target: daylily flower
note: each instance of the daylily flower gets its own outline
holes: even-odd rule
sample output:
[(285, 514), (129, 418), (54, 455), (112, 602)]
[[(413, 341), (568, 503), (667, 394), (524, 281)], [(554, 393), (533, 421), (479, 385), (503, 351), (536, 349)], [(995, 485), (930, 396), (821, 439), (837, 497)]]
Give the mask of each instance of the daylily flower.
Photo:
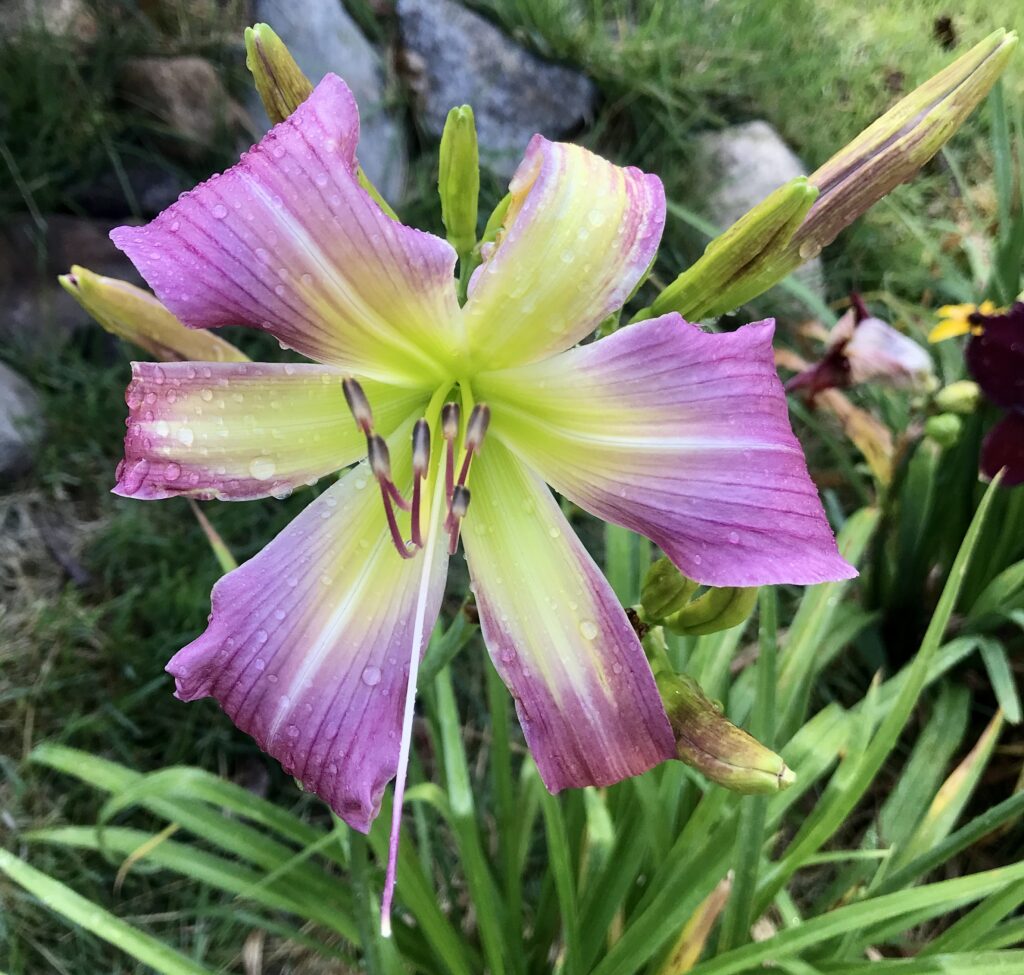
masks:
[(197, 187), (147, 225), (112, 232), (164, 305), (196, 329), (238, 324), (266, 330), (315, 364), (133, 363), (125, 453), (115, 492), (147, 500), (179, 495), (237, 500), (282, 494), (355, 463), (258, 555), (216, 583), (208, 628), (169, 662), (181, 700), (213, 696), (236, 723), (357, 830), (368, 830), (388, 781), (397, 776), (385, 919), (390, 899), (418, 662), (440, 608), (447, 563), (461, 532), (488, 651), (516, 700), (523, 731), (548, 789), (610, 784), (674, 756), (675, 738), (642, 647), (615, 597), (544, 482), (593, 514), (649, 536), (688, 577), (716, 587), (818, 582), (856, 574), (839, 555), (789, 420), (772, 358), (770, 321), (712, 336), (670, 313), (573, 349), (626, 300), (654, 258), (664, 224), (665, 197), (658, 177), (614, 166), (582, 148), (534, 137), (511, 183), (511, 200), (498, 241), (472, 276), (464, 308), (457, 302), (454, 249), (440, 239), (389, 219), (357, 180), (358, 114), (343, 81), (329, 74), (306, 101), (233, 168)]
[(786, 392), (805, 389), (809, 400), (825, 389), (846, 388), (867, 383), (876, 383), (902, 389), (926, 390), (935, 384), (932, 360), (925, 349), (881, 319), (871, 315), (858, 293), (851, 294), (851, 308), (835, 325), (828, 336), (828, 346), (820, 361), (796, 374), (786, 384)]

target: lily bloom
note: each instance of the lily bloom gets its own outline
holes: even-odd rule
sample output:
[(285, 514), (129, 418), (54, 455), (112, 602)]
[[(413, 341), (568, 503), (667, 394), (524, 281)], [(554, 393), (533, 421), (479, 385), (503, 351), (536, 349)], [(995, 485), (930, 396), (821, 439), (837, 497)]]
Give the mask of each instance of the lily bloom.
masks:
[(194, 189), (144, 227), (122, 227), (111, 233), (164, 304), (191, 328), (243, 325), (266, 330), (314, 364), (133, 363), (124, 458), (115, 492), (144, 500), (180, 495), (237, 500), (280, 495), (354, 464), (258, 555), (216, 583), (208, 628), (169, 662), (179, 699), (213, 696), (233, 721), (354, 828), (368, 830), (388, 781), (397, 776), (391, 871), (408, 754), (417, 667), (440, 607), (447, 565), (461, 533), (489, 655), (514, 696), (524, 734), (548, 789), (611, 784), (674, 756), (676, 741), (643, 650), (606, 580), (575, 534), (545, 482), (591, 513), (647, 535), (690, 577), (716, 587), (819, 582), (856, 574), (839, 555), (789, 418), (771, 355), (772, 322), (753, 323), (732, 334), (709, 335), (672, 313), (631, 326), (597, 342), (573, 348), (625, 302), (655, 257), (666, 213), (658, 177), (613, 165), (582, 148), (534, 138), (511, 184), (511, 202), (498, 241), (472, 276), (464, 307), (457, 300), (454, 251), (447, 242), (389, 219), (357, 180), (358, 113), (351, 92), (329, 74), (305, 102), (230, 169)]

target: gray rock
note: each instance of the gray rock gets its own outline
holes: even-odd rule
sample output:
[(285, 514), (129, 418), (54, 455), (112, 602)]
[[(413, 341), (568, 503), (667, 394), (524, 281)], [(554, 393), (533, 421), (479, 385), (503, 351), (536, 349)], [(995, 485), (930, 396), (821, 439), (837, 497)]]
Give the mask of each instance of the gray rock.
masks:
[[(404, 189), (407, 166), (406, 135), (393, 115), (387, 110), (384, 66), (380, 56), (338, 0), (253, 0), (253, 22), (267, 22), (282, 39), (304, 72), (315, 84), (328, 72), (340, 75), (352, 90), (359, 106), (361, 127), (358, 155), (360, 163), (370, 179), (386, 199), (393, 202), (399, 200)], [(254, 90), (246, 107), (264, 131), (271, 125)]]
[(189, 161), (201, 160), (209, 156), (211, 148), (232, 125), (235, 113), (215, 67), (207, 60), (194, 56), (152, 57), (129, 59), (122, 67), (118, 80), (120, 92), (125, 100), (148, 113), (158, 122), (165, 133), (153, 139), (169, 156)]
[(0, 227), (0, 342), (29, 353), (47, 353), (64, 342), (75, 331), (90, 324), (93, 320), (60, 286), (57, 275), (67, 272), (72, 264), (80, 264), (97, 273), (125, 279), (141, 285), (142, 281), (127, 258), (113, 246), (107, 235), (115, 222), (58, 215), (48, 217), (42, 229), (29, 217), (13, 218)]
[(95, 17), (83, 0), (0, 0), (0, 24), (8, 38), (27, 28), (41, 28), (51, 34), (67, 36), (84, 44), (95, 39), (98, 29)]
[(418, 97), (420, 120), (427, 131), (439, 138), (449, 109), (460, 104), (470, 104), (474, 111), (480, 143), (481, 159), (498, 176), (509, 177), (521, 158), (531, 136), (537, 132), (555, 139), (573, 132), (593, 116), (598, 90), (587, 77), (566, 67), (548, 62), (521, 48), (485, 18), (449, 0), (398, 0), (397, 11), (404, 56), (411, 84)]
[(38, 396), (26, 380), (0, 361), (0, 485), (4, 485), (31, 467), (34, 450), (42, 434), (43, 424), (42, 409)]
[[(696, 161), (702, 191), (700, 195), (706, 217), (723, 230), (785, 182), (807, 173), (807, 168), (770, 124), (760, 119), (701, 135), (697, 138)], [(765, 302), (780, 315), (805, 318), (809, 313), (805, 305), (776, 287), (766, 295)], [(821, 260), (815, 257), (795, 272), (798, 279), (821, 299), (825, 298), (825, 284)]]

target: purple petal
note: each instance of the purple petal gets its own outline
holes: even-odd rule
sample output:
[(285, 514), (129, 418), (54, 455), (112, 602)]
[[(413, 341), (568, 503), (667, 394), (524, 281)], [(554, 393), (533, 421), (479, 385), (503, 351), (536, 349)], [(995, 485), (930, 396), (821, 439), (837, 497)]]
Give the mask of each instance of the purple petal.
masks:
[[(348, 412), (340, 384), (346, 373), (331, 367), (306, 364), (212, 363), (159, 363), (132, 363), (133, 379), (125, 394), (129, 410), (124, 461), (118, 466), (116, 494), (146, 500), (182, 495), (229, 500), (243, 500), (287, 493), (355, 462), (366, 455), (365, 437)], [(374, 405), (379, 432), (386, 435), (423, 406), (423, 397), (416, 392), (367, 381), (365, 388)]]
[(112, 232), (112, 239), (131, 259), (163, 303), (187, 325), (206, 328), (237, 323), (268, 330), (283, 343), (316, 360), (335, 364), (372, 378), (424, 384), (443, 373), (438, 360), (451, 349), (459, 312), (453, 283), (454, 251), (445, 241), (391, 221), (357, 183), (355, 153), (359, 131), (358, 114), (351, 92), (339, 78), (329, 74), (293, 115), (275, 127), (236, 166), (198, 186), (144, 227), (121, 227)]
[(437, 544), (430, 562), (422, 555), (403, 561), (387, 539), (379, 494), (365, 464), (358, 466), (304, 510), (298, 518), (254, 558), (220, 580), (213, 590), (213, 611), (207, 631), (173, 657), (167, 669), (176, 679), (177, 696), (186, 702), (212, 695), (232, 720), (309, 789), (326, 801), (350, 826), (365, 832), (378, 812), (383, 789), (397, 770), (404, 702), (419, 608), (422, 638), (415, 650), (421, 654), (439, 610), (447, 565), (446, 546)]
[(665, 221), (665, 196), (660, 180), (635, 168), (621, 168), (578, 146), (552, 142), (535, 135), (510, 185), (511, 203), (498, 242), (471, 280), (470, 297), (465, 308), (471, 346), (493, 368), (538, 360), (571, 347), (626, 301), (649, 267), (657, 251)]
[(981, 471), (986, 478), (991, 479), (1005, 468), (1002, 486), (1011, 487), (1024, 484), (1024, 413), (1014, 412), (1008, 414), (998, 421), (985, 437), (982, 447), (981, 458)]
[(548, 489), (498, 442), (490, 440), (474, 465), (470, 479), (472, 500), (462, 533), (487, 648), (498, 671), (514, 696), (522, 728), (547, 788), (554, 792), (567, 787), (604, 786), (641, 772), (674, 755), (674, 738), (643, 649), (606, 580), (578, 540)]
[(840, 557), (801, 449), (790, 428), (784, 395), (773, 364), (771, 321), (748, 325), (734, 333), (707, 334), (673, 314), (623, 329), (609, 337), (540, 364), (478, 377), (474, 388), (491, 406), (493, 432), (558, 490), (590, 512), (652, 538), (688, 577), (715, 586), (750, 586), (781, 583), (814, 583), (854, 576), (856, 571)]
[(1024, 409), (1024, 302), (1017, 302), (1005, 315), (979, 316), (982, 330), (981, 335), (973, 335), (967, 345), (965, 355), (968, 369), (989, 400), (1005, 409)]

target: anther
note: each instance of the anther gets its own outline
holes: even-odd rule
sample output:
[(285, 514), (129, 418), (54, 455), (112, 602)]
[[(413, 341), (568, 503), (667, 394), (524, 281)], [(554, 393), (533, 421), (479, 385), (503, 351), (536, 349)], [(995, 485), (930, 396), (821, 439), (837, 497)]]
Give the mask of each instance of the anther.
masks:
[(423, 547), (420, 518), (421, 500), (421, 482), (427, 476), (430, 454), (430, 430), (426, 419), (420, 418), (414, 425), (412, 439), (413, 490), (412, 499), (411, 522), (411, 535), (412, 543), (418, 547)]
[(408, 511), (410, 506), (392, 480), (389, 449), (382, 436), (372, 434), (367, 437), (368, 460), (372, 471), (384, 490), (401, 510)]
[(371, 407), (361, 385), (354, 378), (345, 378), (342, 382), (342, 389), (349, 408), (357, 424), (369, 438), (373, 428), (373, 419)]
[(452, 499), (446, 524), (449, 532), (449, 555), (454, 555), (457, 547), (461, 523), (467, 512), (470, 501), (470, 492), (468, 488), (461, 484), (454, 487)]
[(465, 442), (465, 452), (456, 486), (465, 485), (468, 477), (472, 457), (479, 452), (490, 421), (490, 409), (485, 403), (475, 405), (468, 420)]
[(450, 507), (454, 488), (455, 442), (459, 432), (460, 410), (458, 404), (450, 402), (443, 405), (441, 417), (443, 436), (446, 442), (445, 478), (446, 496), (446, 502)]

